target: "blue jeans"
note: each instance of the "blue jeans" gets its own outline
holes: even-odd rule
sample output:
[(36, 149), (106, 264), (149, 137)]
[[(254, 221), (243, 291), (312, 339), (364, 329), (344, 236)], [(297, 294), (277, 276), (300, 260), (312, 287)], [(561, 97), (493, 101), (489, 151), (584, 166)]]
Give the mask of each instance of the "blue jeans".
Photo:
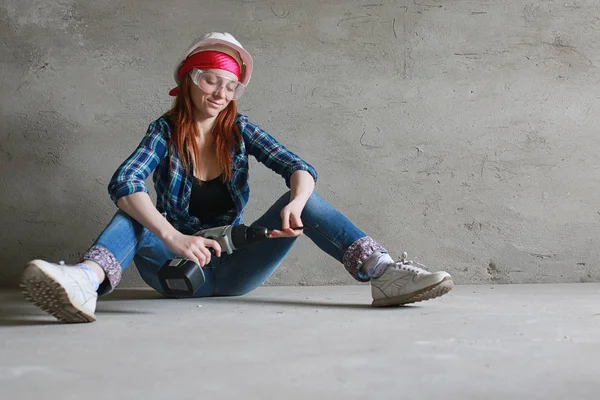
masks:
[[(212, 256), (210, 263), (203, 267), (206, 282), (194, 293), (194, 297), (242, 295), (251, 291), (263, 284), (276, 270), (295, 242), (297, 238), (278, 238), (258, 242), (229, 254), (223, 252), (221, 257)], [(104, 294), (112, 290), (120, 278), (120, 274), (133, 260), (144, 282), (161, 293), (165, 294), (158, 278), (158, 272), (168, 259), (176, 257), (159, 238), (120, 209), (106, 228), (97, 239), (93, 248), (102, 248), (108, 250), (114, 258), (113, 264), (119, 266), (122, 271), (117, 271), (119, 278), (111, 282), (105, 281), (98, 292)], [(301, 216), (304, 225), (317, 227), (305, 229), (304, 233), (322, 250), (343, 264), (349, 246), (369, 238), (348, 219), (317, 194), (313, 192), (306, 205)], [(270, 229), (280, 229), (281, 223), (280, 211), (289, 203), (290, 191), (282, 196), (257, 220), (252, 224)], [(357, 269), (357, 265), (351, 265), (349, 272), (362, 282), (369, 278)], [(371, 246), (367, 250), (359, 249), (363, 254), (361, 260), (367, 259), (374, 250), (385, 251), (384, 249)], [(92, 259), (103, 266), (100, 260), (88, 255), (82, 259)], [(112, 275), (105, 269), (107, 276)]]

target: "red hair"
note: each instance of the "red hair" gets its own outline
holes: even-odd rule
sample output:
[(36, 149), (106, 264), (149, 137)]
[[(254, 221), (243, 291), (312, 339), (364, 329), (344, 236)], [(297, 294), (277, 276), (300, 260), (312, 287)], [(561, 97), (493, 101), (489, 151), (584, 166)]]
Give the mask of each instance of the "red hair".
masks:
[[(184, 169), (191, 173), (198, 172), (196, 161), (199, 150), (195, 137), (199, 134), (194, 115), (194, 104), (190, 94), (192, 82), (190, 77), (187, 75), (181, 79), (180, 88), (172, 108), (166, 114), (170, 117), (174, 127), (170, 140), (169, 147), (174, 144), (180, 156)], [(235, 121), (237, 113), (237, 106), (235, 100), (231, 100), (225, 109), (220, 112), (215, 121), (212, 132), (215, 138), (218, 167), (223, 171), (221, 177), (224, 182), (232, 179), (232, 151), (240, 145), (241, 135)]]

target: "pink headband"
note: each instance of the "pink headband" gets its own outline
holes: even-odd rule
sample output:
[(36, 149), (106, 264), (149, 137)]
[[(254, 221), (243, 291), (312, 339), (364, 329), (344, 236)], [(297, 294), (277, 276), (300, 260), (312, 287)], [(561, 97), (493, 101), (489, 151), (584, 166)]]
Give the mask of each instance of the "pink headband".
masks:
[[(188, 57), (179, 68), (178, 75), (180, 79), (193, 69), (213, 68), (226, 70), (235, 74), (240, 81), (241, 77), (241, 72), (240, 67), (236, 60), (227, 54), (217, 51), (202, 51)], [(173, 96), (177, 96), (180, 87), (176, 87), (169, 92), (169, 95)]]

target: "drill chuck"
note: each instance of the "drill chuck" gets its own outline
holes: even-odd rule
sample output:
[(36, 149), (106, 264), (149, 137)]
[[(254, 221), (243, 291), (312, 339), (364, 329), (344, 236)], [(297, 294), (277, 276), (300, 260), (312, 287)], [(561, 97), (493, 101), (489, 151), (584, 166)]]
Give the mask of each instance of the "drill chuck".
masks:
[(238, 225), (232, 226), (231, 241), (234, 249), (238, 249), (260, 241), (268, 238), (268, 232), (267, 228), (263, 227), (251, 226)]

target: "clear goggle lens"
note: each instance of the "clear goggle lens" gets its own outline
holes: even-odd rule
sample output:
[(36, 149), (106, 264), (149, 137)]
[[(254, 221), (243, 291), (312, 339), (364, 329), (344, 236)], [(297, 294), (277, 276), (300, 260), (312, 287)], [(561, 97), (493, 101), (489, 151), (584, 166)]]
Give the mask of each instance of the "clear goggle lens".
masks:
[(200, 69), (194, 69), (190, 72), (190, 76), (193, 82), (202, 90), (207, 93), (213, 93), (224, 89), (224, 98), (236, 100), (240, 98), (245, 90), (245, 86), (240, 82), (209, 71), (204, 71)]

